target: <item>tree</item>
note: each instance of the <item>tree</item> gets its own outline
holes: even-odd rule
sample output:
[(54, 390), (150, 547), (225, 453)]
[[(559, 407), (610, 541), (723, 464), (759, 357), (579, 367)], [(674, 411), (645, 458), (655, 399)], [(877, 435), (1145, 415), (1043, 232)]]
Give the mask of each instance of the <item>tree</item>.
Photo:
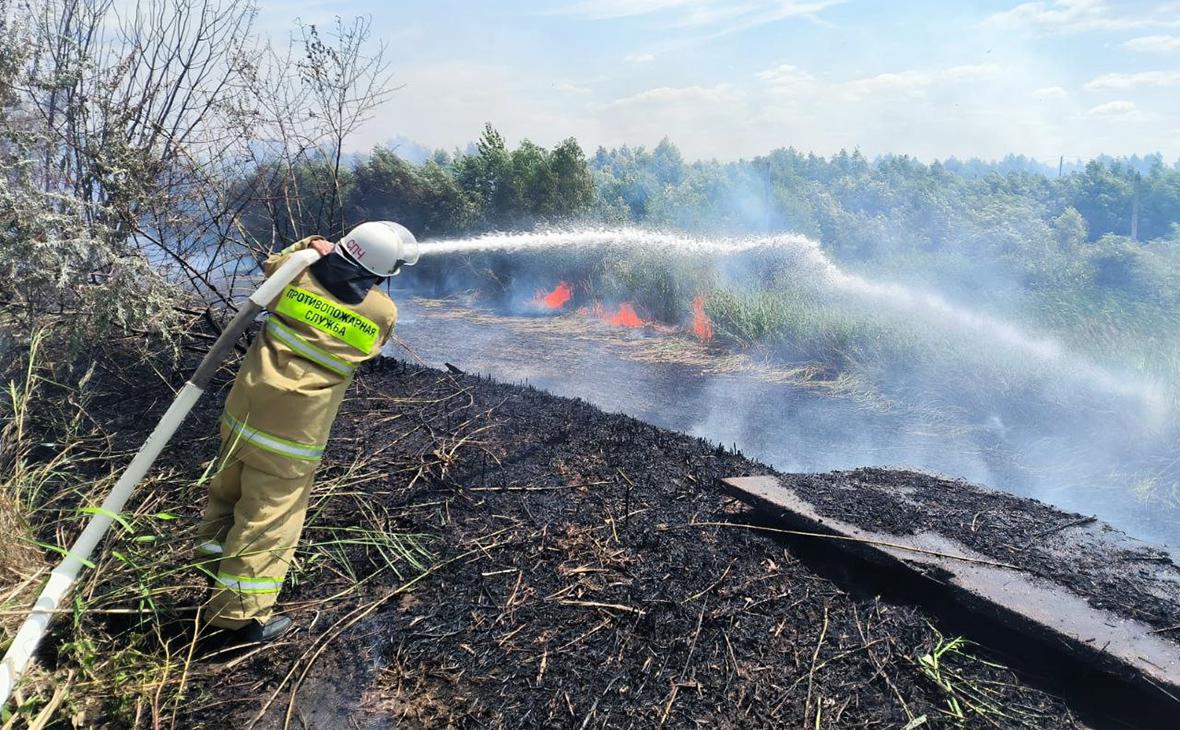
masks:
[(473, 221), (475, 206), (444, 168), (431, 161), (420, 167), (412, 165), (385, 148), (378, 148), (352, 172), (356, 183), (351, 186), (345, 208), (349, 216), (357, 220), (396, 220), (421, 237), (437, 236), (464, 231)]
[(460, 187), (476, 201), (478, 216), (492, 225), (500, 224), (504, 199), (509, 196), (507, 190), (510, 174), (510, 160), (503, 137), (489, 124), (485, 125), (484, 131), (476, 144), (476, 154), (462, 156), (455, 162), (455, 174)]
[(660, 184), (666, 186), (678, 185), (684, 179), (684, 162), (681, 154), (677, 147), (665, 136), (653, 151), (651, 157), (651, 172)]
[(552, 151), (551, 165), (556, 181), (556, 214), (560, 216), (574, 216), (582, 214), (590, 208), (595, 198), (595, 190), (594, 181), (582, 149), (575, 139), (571, 137), (560, 144)]
[[(313, 30), (303, 37), (305, 68), (295, 61), (297, 43), (284, 55), (258, 43), (252, 27), (254, 8), (247, 0), (141, 0), (117, 14), (110, 0), (54, 0), (16, 5), (0, 0), (4, 51), (0, 51), (0, 205), (9, 224), (0, 233), (8, 274), (0, 284), (0, 302), (29, 321), (61, 321), (93, 339), (107, 327), (168, 332), (172, 308), (162, 304), (170, 282), (179, 281), (202, 300), (219, 299), (228, 306), (235, 275), (254, 266), (247, 253), (261, 254), (279, 239), (302, 231), (305, 217), (340, 227), (338, 195), (348, 183), (339, 153), (344, 139), (382, 96), (381, 53), (366, 54), (368, 24), (340, 26), (339, 44), (324, 43)], [(53, 274), (43, 281), (31, 272)]]
[(342, 156), (345, 139), (350, 136), (370, 117), (372, 110), (384, 101), (392, 91), (389, 86), (388, 65), (384, 60), (385, 46), (381, 43), (371, 55), (364, 50), (371, 33), (371, 18), (357, 18), (348, 26), (337, 16), (334, 29), (326, 43), (316, 25), (303, 26), (303, 58), (298, 65), (300, 76), (310, 90), (309, 101), (312, 115), (322, 119), (325, 141), (321, 153), (329, 173), (326, 191), (320, 191), (320, 199), (325, 201), (326, 215), (321, 230), (333, 234), (343, 234), (344, 229), (356, 223), (344, 221), (343, 210)]
[(1052, 221), (1052, 227), (1057, 245), (1063, 252), (1072, 253), (1078, 252), (1087, 239), (1087, 231), (1085, 219), (1074, 207), (1067, 207), (1063, 213)]
[(455, 178), (462, 190), (477, 203), (479, 215), (484, 224), (496, 228), (515, 228), (528, 227), (540, 222), (550, 222), (582, 214), (589, 209), (595, 198), (594, 183), (583, 152), (575, 140), (568, 139), (550, 151), (526, 139), (514, 150), (509, 151), (503, 138), (489, 123), (476, 144), (476, 154), (461, 156), (453, 165)]
[(1079, 174), (1073, 182), (1074, 188), (1070, 203), (1086, 220), (1091, 240), (1095, 240), (1105, 234), (1114, 233), (1122, 235), (1129, 234), (1133, 193), (1131, 178), (1118, 166), (1108, 167), (1095, 160), (1088, 163), (1083, 172)]

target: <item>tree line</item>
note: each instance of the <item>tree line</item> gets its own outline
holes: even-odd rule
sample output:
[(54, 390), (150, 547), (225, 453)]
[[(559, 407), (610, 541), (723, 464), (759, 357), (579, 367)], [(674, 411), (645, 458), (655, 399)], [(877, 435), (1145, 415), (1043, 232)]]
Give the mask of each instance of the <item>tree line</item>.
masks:
[[(1029, 217), (1051, 220), (1081, 216), (1080, 240), (1093, 243), (1110, 234), (1144, 242), (1177, 240), (1180, 221), (1180, 166), (1167, 166), (1159, 154), (1123, 159), (1105, 157), (1087, 162), (1068, 174), (1056, 176), (1037, 171), (1034, 161), (1014, 156), (995, 162), (947, 160), (925, 164), (909, 156), (885, 156), (871, 162), (857, 150), (824, 157), (787, 148), (736, 162), (685, 161), (674, 143), (666, 138), (650, 150), (644, 147), (599, 148), (588, 158), (574, 137), (549, 150), (526, 139), (513, 150), (490, 123), (467, 151), (436, 150), (425, 162), (410, 162), (394, 148), (378, 146), (340, 174), (344, 214), (353, 220), (376, 217), (397, 218), (426, 238), (500, 230), (518, 230), (569, 220), (611, 223), (639, 223), (702, 233), (770, 233), (788, 231), (816, 234), (838, 251), (863, 255), (896, 253), (893, 234), (869, 240), (840, 231), (849, 223), (836, 213), (892, 218), (909, 233), (912, 248), (926, 250), (953, 248), (970, 213), (997, 207), (1014, 225)], [(297, 226), (339, 227), (339, 222), (314, 212)], [(242, 183), (251, 189), (267, 186), (262, 174)], [(325, 172), (307, 163), (300, 172), (309, 179)], [(305, 210), (320, 211), (322, 206), (304, 206)]]
[(633, 224), (707, 235), (805, 233), (843, 263), (899, 276), (925, 277), (966, 296), (996, 297), (996, 281), (1039, 299), (1067, 299), (1078, 316), (1146, 303), (1158, 309), (1177, 304), (1176, 255), (1180, 214), (1180, 172), (1157, 155), (1124, 159), (1101, 158), (1058, 172), (1014, 155), (995, 163), (949, 160), (927, 164), (903, 155), (869, 159), (856, 150), (823, 157), (786, 148), (736, 162), (686, 161), (673, 142), (585, 151), (573, 137), (549, 148), (526, 140), (511, 146), (491, 124), (470, 147), (410, 162), (388, 147), (354, 158), (346, 154), (347, 141), (393, 93), (383, 46), (372, 38), (367, 21), (338, 22), (329, 28), (301, 25), (287, 46), (256, 38), (250, 5), (240, 0), (143, 0), (135, 13), (118, 15), (107, 0), (50, 0), (33, 6), (0, 0), (0, 217), (7, 222), (0, 232), (0, 299), (6, 334), (47, 322), (68, 323), (83, 334), (109, 327), (167, 332), (168, 286), (179, 281), (204, 298), (229, 303), (233, 280), (266, 253), (312, 232), (335, 237), (365, 218), (396, 218), (424, 239), (563, 224)]
[[(633, 224), (707, 235), (803, 233), (814, 237), (841, 262), (887, 270), (893, 275), (938, 277), (943, 285), (985, 298), (994, 297), (995, 277), (1030, 293), (1094, 297), (1096, 291), (1129, 300), (1147, 299), (1161, 305), (1177, 301), (1173, 261), (1180, 236), (1180, 168), (1166, 165), (1160, 156), (1093, 160), (1061, 176), (1037, 170), (1026, 158), (1010, 158), (993, 163), (948, 161), (926, 164), (905, 155), (869, 160), (857, 150), (825, 157), (786, 148), (737, 162), (687, 161), (667, 138), (654, 147), (599, 148), (588, 157), (573, 137), (549, 150), (527, 140), (512, 149), (490, 123), (468, 150), (437, 151), (422, 163), (404, 160), (395, 149), (379, 147), (341, 171), (339, 182), (343, 223), (383, 217), (401, 221), (425, 239), (562, 224)], [(279, 241), (341, 228), (341, 221), (315, 213), (329, 208), (304, 203), (303, 210), (314, 212), (298, 220), (256, 204), (244, 217), (258, 236), (277, 231)], [(263, 201), (280, 195), (266, 188), (268, 176), (262, 172), (241, 183)], [(324, 174), (309, 163), (299, 174), (310, 179)]]

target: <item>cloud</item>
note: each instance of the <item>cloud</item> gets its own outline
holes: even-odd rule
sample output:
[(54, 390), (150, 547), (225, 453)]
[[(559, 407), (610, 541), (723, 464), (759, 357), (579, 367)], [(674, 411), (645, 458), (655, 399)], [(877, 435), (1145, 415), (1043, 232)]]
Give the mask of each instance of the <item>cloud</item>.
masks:
[(848, 0), (744, 0), (740, 2), (729, 0), (581, 0), (550, 12), (557, 14), (598, 21), (647, 16), (656, 16), (665, 28), (708, 28), (719, 34), (733, 33), (796, 17), (812, 18), (827, 8), (842, 4)]
[(668, 86), (653, 88), (592, 107), (591, 112), (604, 135), (601, 140), (608, 144), (638, 144), (653, 145), (666, 136), (674, 140), (684, 153), (691, 158), (721, 158), (725, 159), (765, 151), (768, 147), (764, 138), (759, 138), (751, 122), (758, 111), (750, 105), (747, 95), (728, 83), (714, 85)]
[(1141, 119), (1142, 115), (1138, 108), (1133, 102), (1126, 100), (1117, 100), (1094, 106), (1086, 112), (1086, 117), (1109, 119), (1121, 119), (1128, 120)]
[(580, 86), (567, 82), (562, 82), (555, 84), (554, 88), (561, 93), (582, 95), (592, 93), (590, 88)]
[(348, 143), (349, 151), (365, 151), (399, 133), (430, 148), (448, 148), (464, 144), (478, 136), (485, 122), (491, 122), (512, 142), (528, 136), (543, 144), (553, 144), (566, 137), (593, 138), (599, 133), (586, 118), (585, 98), (559, 93), (554, 83), (538, 83), (514, 67), (500, 63), (451, 60), (398, 67), (396, 79), (401, 86)]
[(1036, 98), (1048, 100), (1062, 99), (1068, 96), (1068, 92), (1061, 87), (1056, 86), (1037, 89), (1031, 93)]
[(785, 64), (757, 73), (756, 77), (766, 83), (772, 91), (780, 93), (790, 93), (809, 88), (815, 83), (815, 77), (809, 73), (793, 65)]
[(938, 70), (910, 70), (893, 73), (885, 73), (846, 82), (840, 85), (841, 92), (846, 99), (853, 100), (881, 94), (895, 94), (922, 95), (930, 88), (936, 85), (991, 79), (1000, 73), (1000, 67), (992, 64), (984, 65), (961, 65)]
[(651, 89), (606, 103), (600, 108), (607, 109), (633, 108), (644, 106), (694, 106), (698, 108), (709, 105), (734, 103), (739, 97), (730, 84), (719, 84), (714, 86), (660, 87)]
[(781, 92), (805, 90), (814, 91), (833, 92), (847, 100), (857, 100), (865, 97), (879, 95), (920, 94), (931, 87), (942, 85), (952, 86), (962, 83), (993, 79), (999, 76), (1003, 69), (996, 64), (959, 65), (938, 69), (915, 69), (886, 73), (839, 82), (820, 84), (816, 77), (807, 71), (791, 64), (784, 64), (755, 73), (755, 77), (763, 82), (770, 91)]
[(1155, 27), (1180, 27), (1180, 18), (1174, 3), (1156, 3), (1139, 0), (1120, 0), (1117, 4), (1103, 0), (1040, 0), (1032, 2), (1024, 2), (1008, 10), (991, 15), (985, 21), (985, 26), (1039, 32), (1064, 32), (1113, 31)]
[[(1027, 39), (1093, 22), (1085, 16), (1026, 18), (1025, 31), (962, 28), (962, 14), (930, 16), (931, 27), (916, 36), (908, 28), (886, 29), (880, 14), (859, 12), (882, 3), (862, 2), (821, 11), (819, 18), (849, 26), (837, 33), (811, 32), (815, 19), (801, 17), (762, 28), (779, 32), (779, 42), (762, 44), (702, 41), (720, 29), (674, 25), (702, 21), (695, 8), (736, 7), (744, 12), (721, 22), (721, 29), (759, 21), (775, 11), (802, 12), (803, 3), (782, 5), (764, 0), (623, 0), (614, 3), (561, 0), (528, 7), (493, 3), (459, 16), (435, 9), (397, 18), (377, 16), (373, 32), (385, 36), (413, 30), (395, 64), (397, 90), (347, 146), (362, 151), (399, 133), (432, 148), (464, 147), (490, 122), (513, 144), (525, 137), (549, 147), (572, 135), (589, 151), (598, 145), (653, 145), (669, 135), (688, 159), (749, 157), (786, 145), (823, 154), (859, 147), (867, 154), (909, 153), (926, 160), (947, 156), (999, 158), (1012, 151), (1052, 160), (1158, 149), (1169, 159), (1180, 157), (1180, 86), (1157, 86), (1160, 76), (1107, 76), (1103, 74), (1180, 70), (1180, 55), (1149, 55), (1127, 39), (1160, 35), (1180, 37), (1180, 27), (1121, 31), (1116, 35), (1060, 35), (1041, 42)], [(1158, 4), (1180, 0), (1110, 0), (1096, 4), (1099, 19), (1144, 17), (1159, 23)], [(588, 43), (571, 48), (568, 33), (537, 33), (521, 14), (547, 25), (569, 26)], [(1029, 6), (1030, 0), (991, 0), (970, 13), (980, 20), (995, 11)], [(453, 23), (452, 35), (472, 41), (449, 50), (438, 45), (438, 22)], [(259, 15), (285, 39), (291, 17), (277, 17), (268, 3)], [(634, 15), (631, 20), (586, 20), (593, 10)], [(538, 21), (538, 8), (563, 8), (566, 13)], [(830, 53), (848, 43), (858, 44), (855, 54)], [(1060, 11), (1068, 5), (1042, 0), (1043, 9)], [(557, 52), (565, 63), (537, 64)], [(914, 61), (899, 60), (897, 48), (903, 45)], [(311, 4), (320, 0), (280, 0)], [(810, 38), (793, 39), (796, 30)]]
[(583, 0), (554, 11), (555, 13), (597, 20), (604, 20), (644, 15), (671, 10), (679, 10), (699, 4), (706, 0)]
[(1180, 70), (1173, 71), (1154, 71), (1134, 73), (1109, 73), (1100, 75), (1086, 84), (1085, 88), (1090, 90), (1109, 89), (1128, 89), (1140, 87), (1166, 87), (1180, 85)]
[(1165, 54), (1180, 52), (1180, 36), (1170, 35), (1151, 35), (1131, 39), (1123, 43), (1122, 47), (1132, 51), (1148, 53)]
[[(901, 150), (928, 159), (950, 155), (998, 158), (1014, 150), (1049, 156), (1062, 149), (1065, 119), (1077, 124), (1069, 101), (1056, 104), (1034, 103), (1028, 95), (1038, 87), (1030, 80), (1025, 65), (964, 64), (941, 67), (901, 69), (890, 73), (836, 78), (828, 68), (823, 73), (785, 63), (753, 74), (758, 83), (745, 99), (750, 116), (739, 121), (742, 132), (730, 135), (729, 148), (752, 148), (755, 154), (781, 145), (829, 153), (842, 149), (860, 148), (870, 155)], [(1112, 133), (1109, 122), (1103, 124), (1104, 131)]]

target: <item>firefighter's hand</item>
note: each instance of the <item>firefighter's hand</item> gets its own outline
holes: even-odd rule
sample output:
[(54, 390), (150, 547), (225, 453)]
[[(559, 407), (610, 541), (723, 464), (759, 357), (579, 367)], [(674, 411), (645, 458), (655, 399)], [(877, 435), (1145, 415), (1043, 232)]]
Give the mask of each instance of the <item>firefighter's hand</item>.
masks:
[(313, 249), (322, 256), (326, 256), (333, 252), (335, 244), (323, 238), (318, 238), (309, 242), (308, 246)]

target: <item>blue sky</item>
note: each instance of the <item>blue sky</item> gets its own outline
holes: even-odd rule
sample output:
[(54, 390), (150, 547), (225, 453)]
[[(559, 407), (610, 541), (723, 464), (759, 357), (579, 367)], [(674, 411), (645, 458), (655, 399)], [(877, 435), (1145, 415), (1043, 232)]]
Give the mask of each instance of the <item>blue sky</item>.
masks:
[(856, 146), (867, 154), (906, 153), (928, 160), (947, 156), (997, 158), (1012, 151), (1047, 160), (1161, 151), (1169, 161), (1180, 156), (1180, 2), (1127, 0), (956, 1), (950, 0), (558, 0), (551, 2), (426, 0), (261, 2), (260, 32), (285, 35), (295, 17), (324, 24), (336, 16), (372, 15), (375, 36), (386, 42), (398, 90), (351, 142), (359, 150), (401, 135), (431, 147), (460, 147), (478, 135), (484, 122), (491, 122), (512, 141), (528, 138), (548, 146), (573, 135), (591, 152), (597, 145), (651, 145), (667, 134), (689, 158), (734, 159), (785, 146), (826, 154)]

